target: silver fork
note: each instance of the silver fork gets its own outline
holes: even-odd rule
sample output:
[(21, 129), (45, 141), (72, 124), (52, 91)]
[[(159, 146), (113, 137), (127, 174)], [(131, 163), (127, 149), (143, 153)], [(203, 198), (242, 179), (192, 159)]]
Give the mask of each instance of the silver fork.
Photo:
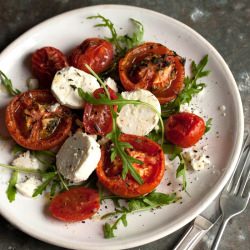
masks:
[(237, 170), (227, 186), (224, 189), (221, 195), (220, 200), (220, 206), (222, 213), (222, 224), (221, 224), (215, 239), (212, 246), (211, 250), (216, 250), (218, 247), (221, 238), (227, 224), (230, 219), (244, 211), (247, 206), (250, 196), (250, 187), (248, 190), (244, 190), (247, 184), (250, 176), (250, 168), (248, 162), (250, 155), (250, 145), (245, 148), (245, 157), (243, 157), (243, 167)]

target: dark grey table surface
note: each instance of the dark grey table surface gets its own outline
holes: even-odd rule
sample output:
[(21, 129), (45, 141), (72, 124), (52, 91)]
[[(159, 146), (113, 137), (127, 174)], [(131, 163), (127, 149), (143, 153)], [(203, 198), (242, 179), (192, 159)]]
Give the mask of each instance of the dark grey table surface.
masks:
[[(111, 1), (92, 0), (40, 0), (0, 0), (0, 52), (16, 38), (24, 32), (35, 25), (53, 16), (69, 10), (86, 6), (101, 4), (122, 4), (139, 6), (160, 12), (177, 19), (191, 27), (198, 32), (210, 42), (220, 53), (228, 64), (238, 84), (244, 107), (246, 129), (250, 132), (250, 41), (250, 0), (209, 0), (205, 1), (193, 0), (186, 1), (176, 0), (159, 0), (155, 1), (149, 0), (145, 1), (135, 0)], [(35, 239), (25, 234), (12, 226), (0, 215), (0, 250), (58, 250), (63, 248), (50, 245)], [(229, 223), (221, 242), (219, 250), (245, 250), (250, 249), (250, 205), (243, 214), (238, 216)], [(149, 249), (162, 250), (172, 249), (175, 244), (187, 227), (187, 226), (172, 234), (155, 242), (132, 249), (151, 250)], [(213, 232), (217, 230), (216, 226), (199, 244), (195, 250), (204, 250), (209, 249), (213, 238)]]

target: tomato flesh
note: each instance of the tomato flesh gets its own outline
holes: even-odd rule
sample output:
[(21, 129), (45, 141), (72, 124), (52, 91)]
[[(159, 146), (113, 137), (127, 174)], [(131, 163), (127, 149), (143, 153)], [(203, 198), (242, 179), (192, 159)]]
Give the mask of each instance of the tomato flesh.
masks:
[(197, 143), (201, 138), (205, 132), (205, 124), (204, 120), (200, 117), (194, 114), (186, 112), (182, 112), (182, 113), (175, 114), (169, 117), (165, 124), (165, 133), (166, 139), (175, 144), (181, 147), (185, 148), (190, 147)]
[(51, 111), (50, 107), (56, 103), (56, 100), (48, 90), (31, 90), (23, 93), (13, 98), (7, 107), (5, 119), (7, 128), (13, 139), (20, 145), (26, 148), (34, 150), (43, 150), (52, 148), (62, 143), (68, 136), (71, 130), (72, 122), (72, 118), (71, 111), (67, 108), (63, 106), (59, 106), (55, 111)]
[(121, 176), (122, 170), (122, 160), (117, 156), (113, 162), (111, 162), (110, 157), (110, 149), (107, 145), (102, 147), (102, 156), (96, 170), (99, 181), (111, 192), (122, 197), (129, 198), (133, 197), (137, 197), (148, 193), (158, 186), (163, 176), (165, 168), (165, 161), (164, 154), (160, 146), (156, 143), (149, 139), (145, 137), (132, 135), (122, 134), (120, 137), (120, 141), (127, 142), (131, 144), (133, 148), (127, 150), (127, 153), (131, 156), (143, 162), (142, 164), (134, 163), (133, 162), (133, 166), (142, 178), (143, 182), (140, 186), (129, 173), (124, 180)]
[(90, 38), (85, 40), (80, 44), (80, 45), (73, 50), (69, 58), (70, 64), (75, 67), (89, 73), (89, 71), (85, 66), (85, 64), (88, 64), (92, 69), (94, 71), (98, 74), (106, 70), (112, 65), (114, 57), (114, 52), (113, 47), (111, 43), (103, 39), (97, 38)]
[(32, 71), (34, 75), (38, 78), (39, 82), (39, 87), (42, 88), (50, 88), (53, 79), (56, 72), (67, 66), (68, 66), (68, 64), (66, 56), (59, 50), (53, 47), (44, 47), (32, 53)]
[(97, 191), (93, 189), (82, 187), (76, 187), (70, 189), (55, 196), (52, 200), (49, 206), (49, 210), (52, 216), (59, 220), (67, 222), (75, 222), (84, 220), (89, 218), (95, 214), (98, 210), (100, 206), (100, 200), (99, 195)]
[[(107, 105), (94, 105), (89, 103), (85, 103), (84, 108), (83, 120), (83, 124), (85, 131), (86, 132), (90, 134), (100, 135), (103, 136), (107, 134), (112, 131), (112, 114), (109, 106)], [(105, 93), (103, 88), (101, 88), (96, 90), (93, 94), (95, 98), (99, 98), (99, 94), (103, 94)], [(109, 91), (111, 99), (116, 99), (117, 97), (115, 93), (112, 89), (109, 88)]]
[(121, 59), (119, 63), (119, 73), (121, 82), (126, 90), (145, 89), (149, 90), (157, 97), (161, 104), (168, 102), (176, 98), (177, 94), (184, 88), (184, 77), (185, 73), (184, 68), (184, 60), (174, 52), (162, 45), (157, 43), (152, 43), (148, 42), (138, 46), (127, 53), (124, 58)]

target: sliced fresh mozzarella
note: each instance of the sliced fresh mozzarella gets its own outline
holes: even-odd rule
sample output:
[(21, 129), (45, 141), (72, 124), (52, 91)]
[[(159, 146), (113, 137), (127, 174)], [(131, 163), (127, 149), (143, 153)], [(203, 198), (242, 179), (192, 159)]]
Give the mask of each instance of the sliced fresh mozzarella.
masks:
[(118, 92), (118, 89), (117, 84), (112, 78), (108, 77), (104, 82), (104, 84), (105, 84), (109, 87), (116, 92)]
[(211, 163), (209, 159), (204, 153), (200, 152), (199, 152), (185, 151), (187, 152), (183, 152), (182, 155), (184, 159), (188, 166), (192, 168), (194, 170), (201, 170), (211, 165)]
[(25, 196), (30, 197), (32, 197), (33, 193), (34, 193), (36, 188), (42, 184), (42, 181), (32, 176), (33, 177), (28, 178), (26, 181), (18, 183), (15, 186), (18, 192)]
[[(119, 113), (117, 120), (117, 124), (123, 133), (136, 135), (143, 136), (148, 134), (158, 125), (159, 117), (155, 111), (148, 107), (142, 104), (136, 105), (131, 104), (127, 104), (122, 107)], [(160, 104), (158, 100), (150, 91), (142, 89), (129, 92), (122, 92), (121, 94), (123, 98), (130, 100), (139, 100), (146, 103), (151, 104), (160, 114), (161, 108)]]
[(40, 169), (42, 167), (40, 163), (37, 158), (36, 158), (30, 154), (30, 151), (27, 151), (19, 155), (12, 161), (12, 165), (22, 167), (33, 169)]
[(85, 72), (80, 70), (73, 67), (66, 67), (61, 70), (57, 72), (53, 80), (51, 88), (53, 94), (59, 103), (73, 109), (79, 109), (83, 107), (83, 100), (79, 97), (77, 88), (82, 88), (84, 92), (93, 93), (97, 89), (101, 87), (95, 77)]
[(91, 173), (95, 170), (100, 159), (101, 155), (100, 145), (97, 143), (93, 137), (79, 131), (72, 136), (67, 139), (60, 149), (56, 157), (56, 165), (59, 172), (67, 179), (75, 183), (81, 182), (82, 181), (87, 180)]

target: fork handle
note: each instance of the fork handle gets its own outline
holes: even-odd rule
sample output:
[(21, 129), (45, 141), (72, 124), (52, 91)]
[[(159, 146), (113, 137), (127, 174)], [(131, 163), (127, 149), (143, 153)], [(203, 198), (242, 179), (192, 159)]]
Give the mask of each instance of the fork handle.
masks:
[(230, 218), (226, 218), (228, 219), (224, 219), (220, 226), (212, 245), (211, 250), (217, 250), (222, 236), (228, 222)]
[[(211, 226), (207, 220), (201, 216), (198, 216), (195, 220), (194, 222), (181, 239), (178, 243), (173, 250), (192, 250), (197, 244), (203, 236), (204, 236)], [(205, 224), (205, 228), (204, 226)]]

